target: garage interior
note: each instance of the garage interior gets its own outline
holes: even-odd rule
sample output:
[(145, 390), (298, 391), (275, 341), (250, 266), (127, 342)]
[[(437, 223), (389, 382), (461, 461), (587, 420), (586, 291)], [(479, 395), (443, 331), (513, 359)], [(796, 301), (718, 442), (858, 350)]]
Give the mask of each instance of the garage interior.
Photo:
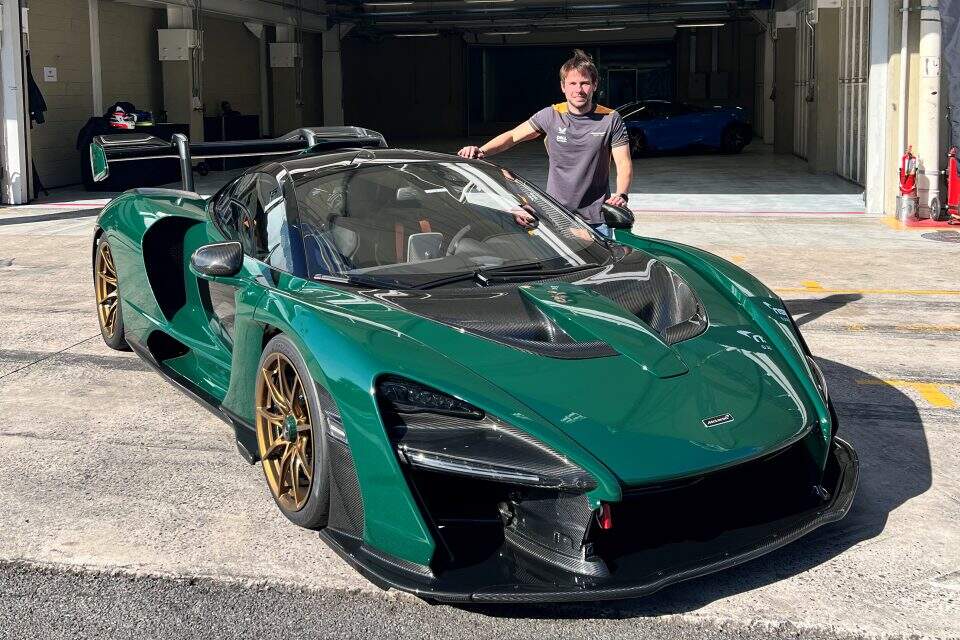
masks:
[[(112, 192), (84, 192), (86, 154), (78, 135), (89, 120), (117, 102), (127, 102), (197, 139), (275, 137), (302, 126), (349, 124), (380, 130), (392, 145), (452, 152), (514, 126), (543, 106), (561, 100), (556, 71), (574, 47), (584, 48), (596, 61), (600, 74), (597, 102), (614, 108), (640, 99), (663, 99), (705, 107), (742, 107), (753, 129), (754, 139), (740, 155), (726, 155), (696, 149), (635, 159), (632, 207), (638, 210), (671, 213), (713, 212), (843, 214), (881, 213), (889, 200), (881, 189), (870, 204), (866, 170), (866, 93), (863, 70), (867, 59), (868, 5), (854, 0), (824, 4), (809, 0), (787, 7), (764, 0), (591, 3), (532, 0), (467, 0), (424, 2), (263, 2), (113, 0), (23, 0), (29, 17), (24, 49), (48, 109), (30, 131), (29, 150), (36, 176), (49, 195), (30, 185), (40, 203), (104, 200)], [(496, 160), (544, 185), (547, 160), (539, 145), (522, 145)], [(200, 188), (216, 189), (240, 162), (215, 163)], [(810, 11), (816, 15), (817, 48), (811, 45)], [(223, 102), (244, 120), (223, 117)], [(697, 198), (709, 194), (708, 207)]]

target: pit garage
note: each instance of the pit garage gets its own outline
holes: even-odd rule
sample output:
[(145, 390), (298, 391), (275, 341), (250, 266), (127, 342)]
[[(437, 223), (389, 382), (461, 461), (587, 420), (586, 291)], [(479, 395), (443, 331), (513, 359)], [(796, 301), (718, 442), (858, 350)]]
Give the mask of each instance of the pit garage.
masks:
[[(956, 264), (960, 235), (937, 215), (949, 194), (938, 173), (948, 165), (950, 100), (941, 77), (937, 1), (819, 0), (329, 0), (4, 0), (0, 38), (3, 176), (0, 218), (0, 495), (0, 629), (16, 637), (465, 637), (586, 637), (877, 638), (958, 636), (960, 443), (955, 426), (960, 418), (960, 288), (948, 265)], [(413, 564), (372, 557), (366, 545), (337, 552), (280, 514), (264, 476), (218, 411), (208, 413), (157, 374), (158, 363), (106, 346), (98, 320), (110, 293), (95, 266), (101, 209), (125, 190), (146, 185), (175, 190), (142, 192), (200, 221), (208, 198), (262, 160), (249, 151), (283, 142), (299, 150), (310, 142), (302, 128), (353, 125), (381, 133), (390, 147), (451, 153), (486, 141), (562, 98), (556, 72), (576, 47), (588, 52), (598, 67), (597, 103), (617, 109), (630, 125), (632, 234), (672, 244), (680, 252), (710, 251), (733, 283), (724, 294), (745, 309), (782, 302), (821, 373), (811, 390), (835, 409), (828, 419), (859, 456), (859, 484), (849, 512), (783, 547), (723, 571), (651, 578), (652, 596), (611, 602), (527, 604), (439, 604), (387, 587), (384, 577), (357, 570), (359, 556), (409, 575)], [(783, 369), (772, 365), (763, 331), (746, 331), (729, 312), (698, 321), (728, 334), (700, 368), (710, 394), (754, 384), (779, 389)], [(377, 530), (353, 523), (355, 538), (391, 549), (423, 543), (445, 523), (427, 522), (418, 537), (397, 525), (401, 506), (437, 498), (390, 493), (385, 466), (365, 472), (380, 499), (365, 505), (360, 494), (337, 494), (340, 506), (360, 503)], [(633, 513), (630, 521), (651, 538), (696, 522), (689, 545), (710, 534), (725, 505), (753, 495), (757, 488), (746, 482), (712, 495), (711, 509), (665, 520)], [(156, 139), (157, 156), (139, 163), (116, 161), (102, 181), (89, 151), (94, 137), (111, 134)], [(137, 282), (141, 295), (164, 287), (155, 265), (184, 273), (184, 238), (197, 239), (184, 217), (151, 246), (151, 272)], [(153, 345), (185, 363), (202, 338), (228, 331), (245, 303), (221, 288), (208, 324), (196, 327), (196, 341)], [(487, 159), (542, 189), (549, 160), (539, 140)], [(378, 326), (403, 292), (386, 291), (378, 302), (333, 296), (325, 308), (332, 318), (374, 309), (340, 334)], [(570, 381), (527, 364), (503, 399), (548, 388), (562, 405)], [(620, 407), (629, 384), (598, 365), (591, 383), (603, 389), (597, 407)], [(183, 161), (176, 135), (192, 145), (242, 143), (245, 152)], [(171, 285), (158, 305), (172, 325), (187, 316), (187, 292)], [(693, 437), (684, 446), (702, 456), (726, 455), (733, 447), (719, 436), (708, 445)], [(723, 359), (743, 352), (753, 358), (752, 376), (720, 371)], [(705, 415), (700, 434), (741, 418), (718, 406)], [(580, 405), (556, 420), (572, 433), (592, 419)], [(916, 191), (905, 209), (898, 176), (900, 167), (915, 170)], [(411, 247), (392, 226), (382, 243), (398, 255)], [(552, 314), (569, 300), (562, 295), (534, 301)], [(443, 232), (411, 216), (412, 236)], [(504, 600), (503, 575), (488, 575), (488, 586)], [(443, 288), (411, 295), (425, 307)], [(770, 298), (758, 299), (752, 276), (769, 288)], [(722, 551), (708, 568), (736, 564)], [(497, 361), (489, 360), (485, 376), (498, 378)], [(380, 388), (355, 395), (357, 408)], [(375, 357), (380, 346), (372, 339), (363, 352)], [(615, 439), (614, 426), (593, 434)], [(663, 408), (643, 397), (636, 407)], [(199, 294), (196, 309), (215, 303)], [(484, 525), (463, 517), (457, 526)]]
[[(148, 2), (32, 0), (6, 24), (25, 26), (20, 44), (8, 42), (10, 56), (19, 55), (29, 67), (23, 78), (28, 89), (11, 111), (23, 128), (23, 139), (10, 138), (10, 166), (31, 166), (30, 171), (8, 172), (11, 203), (49, 197), (67, 202), (81, 197), (73, 185), (109, 192), (111, 184), (92, 185), (87, 148), (93, 134), (118, 133), (107, 121), (118, 104), (141, 118), (136, 129), (168, 139), (176, 131), (207, 141), (276, 137), (302, 126), (354, 124), (378, 130), (392, 143), (450, 151), (513, 127), (544, 106), (560, 100), (555, 71), (577, 46), (594, 57), (600, 74), (596, 102), (625, 110), (637, 158), (634, 209), (666, 213), (696, 211), (855, 215), (884, 212), (889, 188), (866, 189), (867, 182), (884, 185), (886, 161), (868, 163), (866, 70), (869, 56), (870, 11), (867, 3), (802, 3), (780, 7), (765, 1), (580, 3), (539, 0), (420, 2), (245, 3), (241, 8), (225, 2)], [(539, 171), (543, 164), (539, 149), (520, 148), (502, 160), (517, 170)], [(242, 162), (218, 160), (199, 167), (212, 185), (226, 181), (218, 173)], [(167, 170), (148, 171), (153, 181), (176, 178), (176, 163), (167, 163)], [(114, 178), (114, 192), (143, 181)], [(697, 194), (711, 194), (709, 208), (689, 199)], [(883, 138), (883, 128), (873, 127), (874, 138)]]

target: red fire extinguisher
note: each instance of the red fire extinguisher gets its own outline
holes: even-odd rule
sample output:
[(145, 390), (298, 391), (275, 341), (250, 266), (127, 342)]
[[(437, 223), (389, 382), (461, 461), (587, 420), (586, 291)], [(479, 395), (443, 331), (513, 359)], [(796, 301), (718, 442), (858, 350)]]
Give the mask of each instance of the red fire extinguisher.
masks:
[(901, 165), (899, 169), (899, 184), (900, 194), (898, 198), (898, 217), (902, 220), (917, 217), (919, 201), (917, 191), (917, 158), (912, 152), (912, 146), (909, 146), (901, 159)]
[(906, 196), (917, 197), (916, 177), (917, 173), (917, 158), (912, 152), (912, 144), (901, 158), (901, 166), (899, 171), (900, 193), (901, 196)]
[(952, 224), (960, 224), (960, 164), (958, 164), (957, 151), (957, 147), (952, 147), (949, 152), (948, 156), (947, 177), (947, 195), (946, 212), (949, 217)]

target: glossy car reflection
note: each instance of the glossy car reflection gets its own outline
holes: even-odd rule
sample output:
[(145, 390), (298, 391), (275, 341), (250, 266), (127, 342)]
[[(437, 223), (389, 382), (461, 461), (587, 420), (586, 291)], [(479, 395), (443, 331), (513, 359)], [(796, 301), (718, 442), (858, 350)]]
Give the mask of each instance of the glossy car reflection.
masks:
[(282, 514), (298, 525), (319, 530), (323, 540), (372, 581), (443, 601), (557, 601), (631, 597), (751, 559), (846, 514), (854, 495), (858, 465), (853, 449), (840, 440), (825, 381), (780, 298), (745, 271), (697, 248), (616, 231), (616, 241), (607, 241), (525, 180), (487, 163), (423, 152), (376, 148), (302, 154), (249, 169), (208, 200), (182, 191), (138, 189), (115, 198), (98, 217), (94, 245), (96, 296), (104, 339), (115, 348), (130, 347), (168, 379), (232, 425), (239, 450), (250, 463), (262, 462), (268, 488)]

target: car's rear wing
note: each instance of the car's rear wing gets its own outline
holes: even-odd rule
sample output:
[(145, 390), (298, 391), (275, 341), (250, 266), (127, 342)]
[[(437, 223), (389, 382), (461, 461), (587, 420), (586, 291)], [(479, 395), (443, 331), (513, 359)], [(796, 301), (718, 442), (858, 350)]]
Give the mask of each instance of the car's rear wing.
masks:
[(190, 143), (184, 134), (174, 134), (170, 143), (151, 135), (103, 135), (94, 137), (90, 147), (90, 159), (93, 179), (96, 183), (105, 180), (109, 175), (110, 163), (165, 158), (180, 159), (183, 190), (194, 191), (192, 161), (217, 158), (287, 155), (301, 151), (322, 151), (356, 147), (386, 147), (386, 141), (380, 133), (365, 128), (348, 126), (303, 128), (298, 129), (278, 138), (235, 141)]

